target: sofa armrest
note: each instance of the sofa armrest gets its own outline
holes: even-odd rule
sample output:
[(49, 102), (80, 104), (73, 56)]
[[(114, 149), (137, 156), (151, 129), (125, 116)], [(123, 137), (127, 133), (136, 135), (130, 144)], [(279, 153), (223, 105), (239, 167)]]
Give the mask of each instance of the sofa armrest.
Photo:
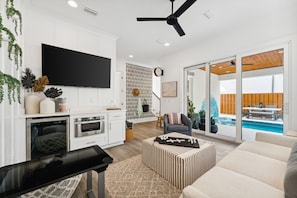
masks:
[(259, 132), (257, 133), (256, 134), (256, 141), (267, 142), (265, 143), (270, 143), (282, 146), (289, 147), (291, 148), (293, 145), (293, 144), (297, 142), (297, 138), (293, 137), (286, 136), (282, 135), (276, 135), (267, 133)]
[(190, 184), (189, 186), (185, 187), (182, 192), (182, 193), (179, 198), (198, 198), (196, 197), (203, 198), (210, 198), (209, 196), (200, 191), (196, 188), (191, 186)]
[(163, 126), (164, 134), (167, 134), (168, 133), (167, 129), (168, 123), (168, 114), (164, 114), (163, 119)]

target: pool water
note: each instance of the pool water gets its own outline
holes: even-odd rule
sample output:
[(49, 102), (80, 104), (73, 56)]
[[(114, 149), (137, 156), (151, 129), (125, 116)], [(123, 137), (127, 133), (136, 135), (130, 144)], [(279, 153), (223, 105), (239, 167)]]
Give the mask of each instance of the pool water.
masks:
[[(283, 133), (283, 124), (276, 123), (260, 122), (256, 121), (242, 120), (242, 124), (243, 128), (246, 128), (251, 129), (264, 131), (271, 132), (279, 133)], [(236, 119), (223, 117), (221, 117), (218, 119), (218, 123), (223, 125), (234, 126), (235, 126)]]

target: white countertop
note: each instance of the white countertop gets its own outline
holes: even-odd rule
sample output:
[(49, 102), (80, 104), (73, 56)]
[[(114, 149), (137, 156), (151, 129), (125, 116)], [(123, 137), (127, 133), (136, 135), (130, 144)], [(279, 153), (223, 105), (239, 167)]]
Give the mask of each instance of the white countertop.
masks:
[(67, 116), (80, 114), (84, 114), (101, 113), (119, 112), (125, 112), (126, 110), (126, 109), (108, 110), (105, 108), (88, 107), (86, 108), (73, 108), (69, 109), (65, 112), (57, 112), (49, 114), (24, 114), (24, 117), (27, 118), (44, 117), (62, 116)]

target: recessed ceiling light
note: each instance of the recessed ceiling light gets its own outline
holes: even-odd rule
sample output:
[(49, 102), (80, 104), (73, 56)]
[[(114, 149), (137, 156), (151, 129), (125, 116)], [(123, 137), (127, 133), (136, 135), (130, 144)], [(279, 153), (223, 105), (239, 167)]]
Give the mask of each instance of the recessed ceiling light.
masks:
[(223, 68), (221, 67), (223, 66), (219, 66), (219, 69)]
[(134, 56), (133, 55), (129, 55), (129, 58), (133, 58)]
[(283, 50), (279, 50), (278, 53), (283, 53)]
[(226, 70), (226, 73), (230, 73), (229, 69), (227, 72)]
[(217, 65), (215, 64), (213, 65), (211, 65), (211, 67), (215, 67)]
[(77, 8), (78, 6), (78, 4), (73, 0), (68, 0), (68, 5), (74, 8)]
[(170, 44), (169, 42), (165, 42), (164, 45), (165, 46), (167, 47), (171, 45)]

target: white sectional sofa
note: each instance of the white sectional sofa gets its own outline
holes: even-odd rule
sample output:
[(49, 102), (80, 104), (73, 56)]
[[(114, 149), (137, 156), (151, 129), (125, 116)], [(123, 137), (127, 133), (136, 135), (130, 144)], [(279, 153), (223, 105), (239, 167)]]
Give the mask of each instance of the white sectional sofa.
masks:
[(286, 136), (274, 135), (266, 133), (256, 133), (256, 141), (246, 141), (239, 146), (220, 161), (211, 169), (199, 178), (191, 185), (184, 188), (180, 198), (267, 198), (290, 198), (297, 197), (297, 138), (290, 137)]

